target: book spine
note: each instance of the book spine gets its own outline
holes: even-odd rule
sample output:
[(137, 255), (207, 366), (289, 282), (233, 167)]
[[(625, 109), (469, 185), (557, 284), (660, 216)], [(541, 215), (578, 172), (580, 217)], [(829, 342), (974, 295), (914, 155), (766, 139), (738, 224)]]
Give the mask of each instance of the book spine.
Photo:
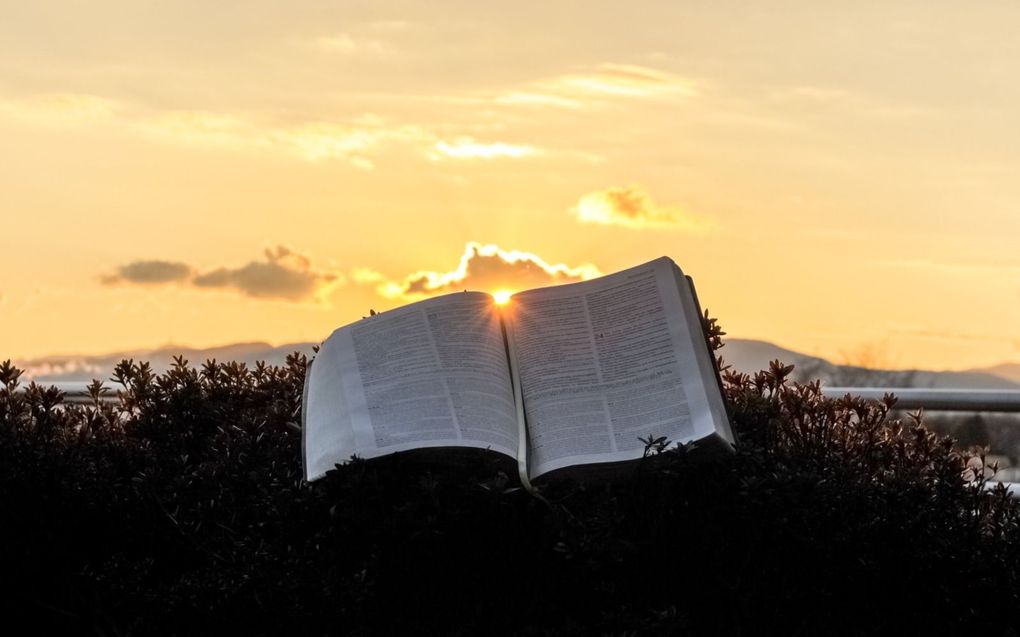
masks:
[[(698, 315), (703, 341), (707, 350), (716, 381), (722, 398), (723, 405), (726, 411), (727, 420), (732, 421), (732, 413), (730, 405), (726, 395), (716, 355), (712, 347), (705, 322), (705, 315), (699, 300), (693, 278), (685, 274), (684, 276), (689, 286)], [(734, 437), (737, 435), (733, 432)]]
[(523, 488), (536, 497), (544, 501), (545, 499), (531, 483), (528, 462), (528, 432), (523, 400), (523, 396), (512, 325), (507, 326), (507, 319), (501, 314), (500, 319), (509, 364), (518, 425), (518, 477)]
[(305, 375), (302, 394), (301, 411), (301, 444), (302, 466), (305, 481), (308, 481), (307, 440), (307, 418), (309, 402), (309, 394), (311, 375), (314, 358), (307, 362), (305, 370)]

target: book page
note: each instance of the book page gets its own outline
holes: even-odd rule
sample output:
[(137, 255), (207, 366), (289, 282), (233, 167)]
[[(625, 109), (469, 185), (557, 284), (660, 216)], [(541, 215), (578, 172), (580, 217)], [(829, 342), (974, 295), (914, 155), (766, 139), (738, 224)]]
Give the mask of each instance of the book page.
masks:
[(319, 350), (308, 380), (305, 438), (306, 477), (313, 480), (354, 455), (369, 458), (410, 449), (450, 446), (488, 448), (516, 458), (520, 437), (499, 309), (485, 293), (458, 293), (423, 301), (361, 320), (334, 332)]
[(705, 376), (697, 358), (709, 358), (691, 290), (673, 262), (665, 257), (644, 265), (591, 281), (529, 291), (514, 296), (507, 317), (528, 427), (528, 460), (532, 477), (569, 465), (620, 461), (642, 457), (646, 445), (639, 438), (666, 436), (677, 444), (729, 430), (720, 396), (714, 376)]

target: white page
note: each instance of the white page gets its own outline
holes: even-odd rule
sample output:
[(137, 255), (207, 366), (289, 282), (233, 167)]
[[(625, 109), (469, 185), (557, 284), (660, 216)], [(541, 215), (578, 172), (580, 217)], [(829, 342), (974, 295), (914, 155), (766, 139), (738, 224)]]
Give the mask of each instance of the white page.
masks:
[(453, 446), (487, 448), (516, 458), (520, 437), (499, 311), (489, 295), (481, 293), (457, 293), (424, 301), (373, 316), (335, 331), (321, 348), (309, 376), (305, 430), (306, 477), (313, 480), (354, 455), (369, 458), (410, 449)]
[(714, 375), (706, 377), (698, 359), (708, 357), (701, 330), (691, 291), (671, 260), (665, 258), (592, 281), (523, 292), (512, 297), (509, 324), (528, 426), (528, 460), (532, 477), (566, 466), (627, 460), (642, 457), (645, 445), (638, 438), (666, 436), (677, 444), (729, 430), (721, 400)]

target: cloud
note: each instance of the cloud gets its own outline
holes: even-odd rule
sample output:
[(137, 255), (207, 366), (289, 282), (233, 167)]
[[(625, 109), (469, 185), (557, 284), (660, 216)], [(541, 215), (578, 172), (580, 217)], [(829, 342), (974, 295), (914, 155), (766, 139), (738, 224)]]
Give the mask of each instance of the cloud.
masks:
[(444, 158), (463, 159), (491, 159), (503, 157), (512, 158), (519, 158), (539, 154), (538, 150), (534, 147), (529, 145), (515, 145), (502, 142), (486, 143), (481, 143), (469, 137), (461, 137), (456, 139), (452, 143), (440, 140), (433, 147), (434, 152), (429, 155), (430, 159), (437, 160)]
[(106, 285), (123, 284), (145, 286), (178, 283), (202, 290), (231, 290), (253, 298), (264, 299), (278, 299), (290, 301), (322, 300), (335, 288), (345, 283), (345, 277), (341, 273), (315, 269), (307, 256), (296, 252), (286, 246), (281, 245), (264, 250), (264, 260), (256, 260), (235, 268), (221, 267), (200, 273), (189, 264), (167, 261), (137, 261), (118, 267), (115, 273), (101, 276), (101, 282)]
[(16, 98), (0, 99), (0, 114), (44, 126), (59, 128), (93, 126), (97, 123), (108, 124), (123, 133), (160, 143), (220, 150), (271, 152), (307, 161), (342, 160), (360, 168), (372, 168), (368, 153), (380, 151), (387, 142), (412, 143), (424, 155), (439, 137), (415, 126), (397, 126), (370, 114), (343, 121), (311, 121), (288, 123), (269, 121), (248, 114), (199, 110), (163, 110), (150, 108), (142, 104), (129, 104), (87, 94), (43, 94)]
[(713, 225), (709, 220), (691, 214), (676, 206), (665, 206), (657, 204), (641, 188), (634, 186), (613, 187), (583, 195), (571, 212), (581, 223), (601, 225), (612, 225), (635, 229), (650, 228), (658, 228), (697, 232), (704, 232), (712, 229)]
[(192, 274), (192, 268), (185, 263), (160, 260), (139, 260), (118, 267), (114, 273), (101, 276), (101, 282), (106, 285), (130, 284), (137, 285), (161, 285), (171, 283), (182, 283), (188, 280)]
[(421, 128), (411, 125), (392, 125), (382, 118), (369, 114), (344, 122), (310, 122), (288, 125), (263, 124), (237, 115), (200, 111), (179, 111), (163, 113), (132, 124), (142, 135), (160, 142), (237, 151), (255, 151), (276, 152), (309, 162), (340, 160), (362, 169), (375, 168), (371, 156), (383, 150), (387, 144), (400, 143), (419, 147), (424, 154), (436, 140), (436, 136)]
[(99, 123), (113, 127), (117, 131), (158, 143), (234, 152), (272, 153), (310, 162), (341, 161), (364, 170), (374, 170), (376, 157), (394, 148), (408, 150), (428, 160), (454, 159), (463, 160), (528, 157), (543, 154), (543, 150), (531, 145), (479, 140), (468, 136), (447, 137), (432, 128), (411, 123), (397, 123), (371, 113), (341, 120), (322, 121), (314, 120), (287, 122), (242, 112), (194, 110), (159, 110), (140, 104), (117, 102), (93, 95), (75, 94), (55, 94), (6, 99), (0, 97), (0, 114), (44, 126), (60, 128), (93, 126)]
[(700, 94), (692, 81), (662, 70), (635, 65), (603, 64), (585, 72), (565, 74), (531, 83), (495, 97), (494, 101), (499, 104), (515, 106), (549, 108), (578, 109), (595, 102), (618, 99), (689, 98)]
[(641, 66), (612, 64), (605, 64), (600, 66), (593, 72), (577, 75), (569, 75), (559, 78), (559, 83), (586, 91), (626, 97), (691, 96), (698, 94), (692, 84), (679, 76), (666, 72)]
[(351, 280), (358, 284), (364, 284), (377, 283), (385, 280), (386, 276), (381, 273), (372, 269), (363, 267), (359, 267), (353, 269), (350, 273)]
[(459, 137), (447, 142), (434, 132), (414, 124), (398, 125), (374, 114), (366, 114), (345, 122), (309, 122), (286, 126), (265, 125), (235, 115), (207, 112), (183, 111), (164, 113), (138, 123), (137, 128), (146, 137), (162, 142), (238, 151), (263, 151), (279, 153), (314, 163), (332, 160), (344, 161), (357, 168), (371, 170), (375, 168), (373, 157), (395, 146), (409, 147), (421, 155), (433, 161), (449, 158), (460, 159), (490, 159), (498, 157), (524, 157), (540, 154), (541, 150), (529, 145), (517, 145), (500, 142), (482, 142), (469, 137)]
[[(475, 92), (451, 91), (427, 98), (442, 103), (453, 120), (424, 121), (388, 120), (371, 114), (355, 117), (294, 117), (277, 111), (184, 109), (170, 109), (136, 99), (113, 99), (100, 95), (80, 93), (52, 93), (0, 98), (0, 115), (55, 128), (90, 128), (101, 124), (114, 132), (159, 143), (218, 151), (273, 154), (309, 162), (337, 161), (370, 171), (387, 151), (409, 152), (427, 160), (485, 161), (500, 158), (522, 159), (561, 153), (523, 142), (513, 143), (499, 139), (478, 139), (468, 136), (478, 128), (452, 124), (465, 113), (489, 113), (481, 105), (536, 109), (577, 109), (618, 100), (650, 98), (685, 98), (698, 93), (689, 80), (659, 69), (633, 65), (605, 64), (491, 91)], [(339, 54), (389, 54), (393, 51), (378, 40), (376, 30), (395, 31), (409, 28), (409, 24), (396, 22), (372, 26), (365, 34), (358, 30), (301, 39), (300, 45)], [(367, 93), (360, 97), (376, 100), (387, 99), (386, 94)], [(407, 94), (398, 94), (399, 104), (406, 104)]]
[(252, 261), (238, 268), (219, 268), (196, 276), (192, 281), (192, 285), (199, 288), (219, 288), (232, 289), (252, 298), (292, 300), (320, 299), (345, 281), (339, 273), (314, 270), (309, 258), (283, 245), (266, 249), (264, 261)]
[(352, 24), (352, 30), (298, 40), (297, 43), (323, 53), (335, 55), (389, 57), (399, 52), (390, 42), (379, 39), (379, 35), (389, 39), (414, 30), (418, 30), (418, 24), (401, 20), (377, 20), (360, 25)]
[(398, 281), (391, 281), (376, 272), (364, 277), (366, 271), (362, 269), (362, 276), (351, 274), (357, 282), (376, 283), (379, 294), (387, 298), (400, 298), (409, 300), (466, 289), (491, 292), (498, 290), (520, 291), (537, 287), (580, 281), (600, 276), (601, 272), (593, 264), (587, 263), (572, 267), (562, 264), (550, 264), (535, 254), (516, 250), (504, 250), (493, 244), (484, 245), (477, 242), (469, 242), (455, 269), (444, 272), (422, 270), (409, 275)]

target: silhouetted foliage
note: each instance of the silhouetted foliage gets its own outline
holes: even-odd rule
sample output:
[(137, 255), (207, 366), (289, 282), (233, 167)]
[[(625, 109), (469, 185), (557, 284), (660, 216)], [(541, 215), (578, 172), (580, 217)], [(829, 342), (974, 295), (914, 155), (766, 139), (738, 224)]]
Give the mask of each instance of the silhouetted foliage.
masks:
[[(107, 388), (93, 383), (91, 405), (64, 405), (59, 390), (32, 385), (17, 393), (20, 372), (7, 363), (0, 366), (0, 569), (6, 582), (5, 625), (27, 618), (40, 630), (118, 635), (188, 634), (579, 635), (698, 634), (1000, 634), (1017, 624), (1020, 581), (1020, 508), (1004, 489), (987, 489), (981, 473), (968, 472), (952, 441), (925, 431), (919, 416), (905, 423), (888, 420), (893, 398), (877, 403), (852, 397), (825, 399), (816, 384), (789, 383), (791, 368), (776, 362), (754, 377), (723, 370), (725, 388), (741, 443), (733, 456), (703, 458), (690, 446), (664, 451), (662, 439), (648, 437), (649, 451), (629, 478), (610, 483), (553, 482), (544, 486), (544, 501), (508, 486), (494, 458), (483, 455), (463, 466), (423, 462), (412, 454), (348, 463), (312, 485), (300, 479), (300, 403), (306, 360), (296, 354), (281, 368), (210, 362), (196, 370), (181, 359), (167, 374), (154, 375), (146, 363), (123, 362), (116, 370), (117, 402), (100, 400)], [(711, 342), (718, 349), (722, 333), (710, 319)]]

